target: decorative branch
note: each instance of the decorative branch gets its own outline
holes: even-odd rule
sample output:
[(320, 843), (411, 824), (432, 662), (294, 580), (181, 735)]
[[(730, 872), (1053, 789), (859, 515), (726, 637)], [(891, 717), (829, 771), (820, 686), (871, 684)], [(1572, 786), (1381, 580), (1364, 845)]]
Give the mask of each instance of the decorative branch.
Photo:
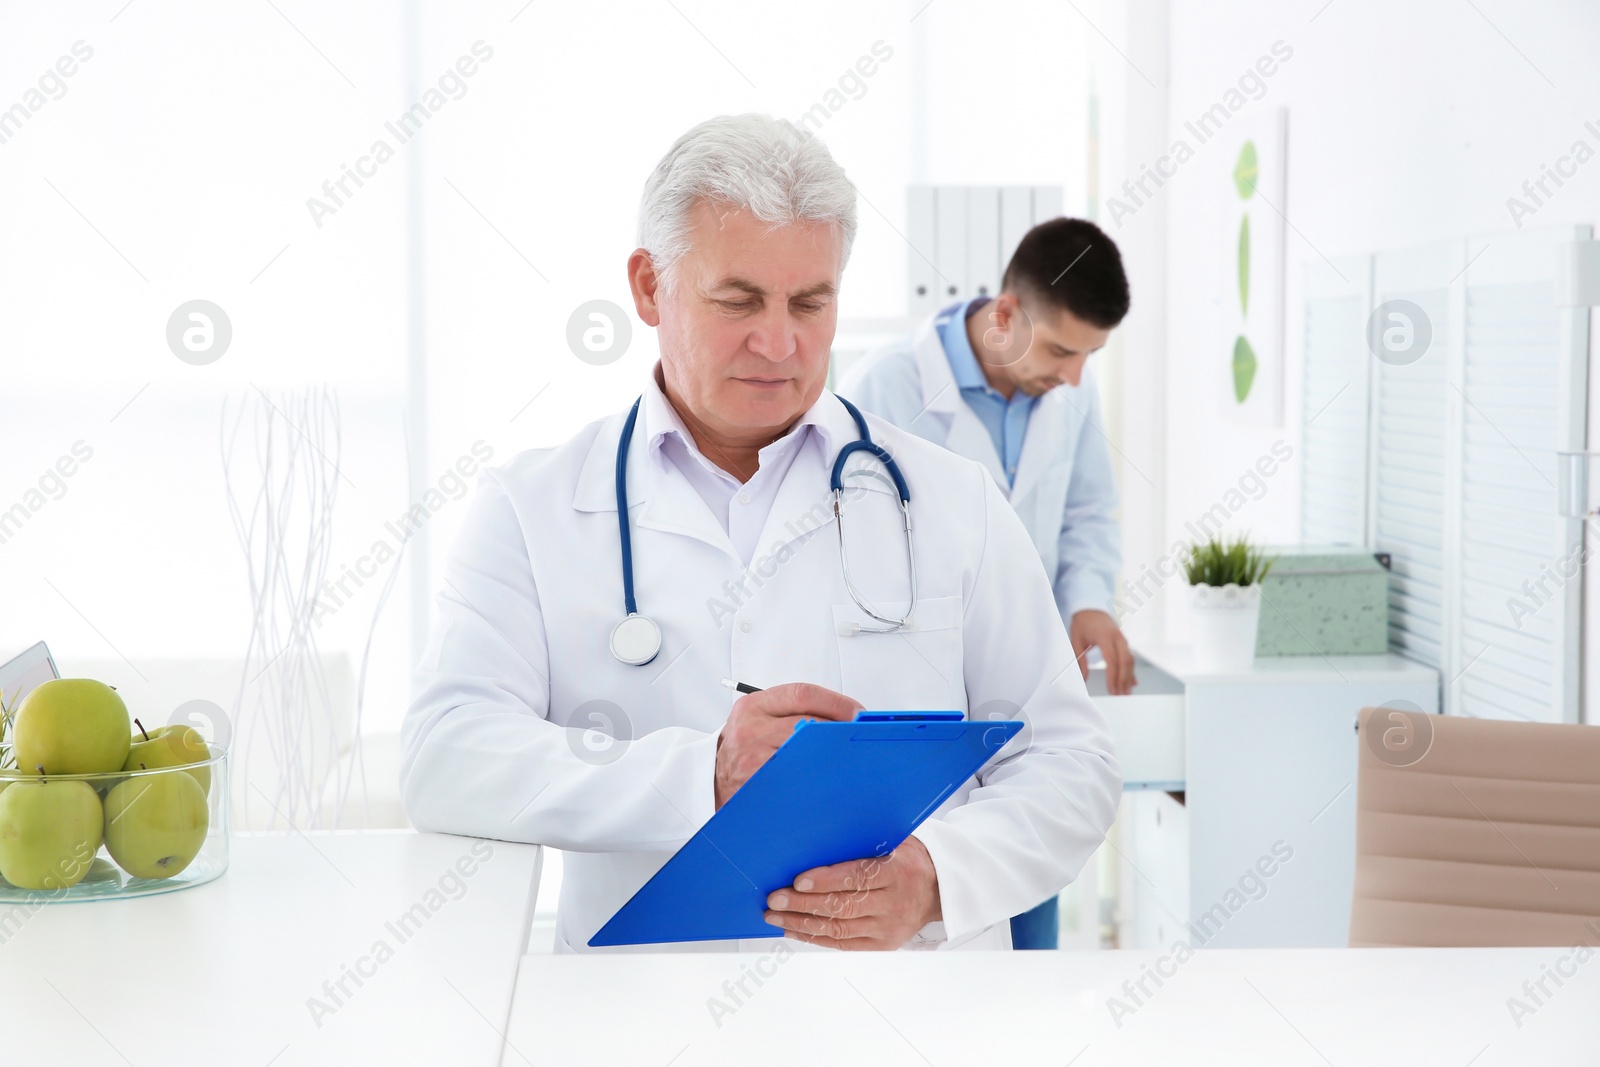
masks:
[[(272, 809), (266, 827), (309, 828), (319, 825), (327, 783), (339, 763), (339, 731), (311, 618), (328, 566), (341, 451), (341, 419), (336, 395), (324, 388), (288, 394), (276, 402), (258, 388), (244, 397), (230, 425), (227, 402), (222, 413), (222, 454), (230, 514), (247, 566), (253, 620), (235, 706), (236, 774), (241, 778), (245, 826), (254, 826), (249, 809), (258, 795)], [(265, 786), (250, 781), (251, 754), (260, 741), (269, 746), (278, 778)]]

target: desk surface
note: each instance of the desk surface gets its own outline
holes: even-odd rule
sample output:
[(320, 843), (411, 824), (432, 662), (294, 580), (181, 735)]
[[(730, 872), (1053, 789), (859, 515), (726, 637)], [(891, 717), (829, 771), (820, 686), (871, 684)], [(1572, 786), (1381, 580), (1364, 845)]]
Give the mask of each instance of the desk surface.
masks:
[(1192, 646), (1141, 642), (1136, 653), (1183, 683), (1230, 684), (1345, 684), (1356, 682), (1435, 681), (1438, 673), (1432, 668), (1395, 653), (1363, 655), (1257, 656), (1245, 670), (1221, 671), (1200, 668), (1196, 663)]
[(486, 1065), (497, 1064), (518, 961), (524, 952), (541, 857), (538, 847), (442, 835), (381, 832), (364, 834), (248, 835), (232, 839), (230, 868), (220, 879), (199, 887), (147, 898), (0, 908), (0, 1058), (9, 1063), (70, 1063), (77, 1067), (204, 1064), (261, 1065), (422, 1063)]
[[(613, 956), (529, 956), (522, 960), (503, 1064), (807, 1064), (1072, 1064), (1089, 1067), (1111, 1064), (1433, 1065), (1593, 1064), (1600, 1058), (1600, 961), (1574, 962), (1565, 949), (1423, 950), (1202, 950), (1180, 964), (1169, 954), (1150, 952), (893, 953), (885, 954), (795, 953), (784, 957), (711, 954)], [(1521, 987), (1558, 968), (1575, 973), (1535, 1005)], [(1168, 974), (1159, 988), (1146, 976), (1144, 994), (1131, 985), (1158, 966)], [(1521, 997), (1533, 1011), (1514, 1018), (1506, 1002)], [(1125, 1007), (1114, 1015), (1107, 1001), (1114, 996)]]

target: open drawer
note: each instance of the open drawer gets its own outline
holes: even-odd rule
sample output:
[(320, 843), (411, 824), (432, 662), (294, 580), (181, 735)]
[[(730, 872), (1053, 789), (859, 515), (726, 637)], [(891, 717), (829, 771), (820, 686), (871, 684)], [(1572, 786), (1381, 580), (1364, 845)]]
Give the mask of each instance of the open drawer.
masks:
[(1092, 666), (1087, 684), (1089, 694), (1108, 719), (1124, 781), (1124, 789), (1180, 791), (1185, 788), (1185, 691), (1183, 682), (1135, 654), (1137, 685), (1130, 696), (1110, 696), (1106, 694), (1104, 666)]

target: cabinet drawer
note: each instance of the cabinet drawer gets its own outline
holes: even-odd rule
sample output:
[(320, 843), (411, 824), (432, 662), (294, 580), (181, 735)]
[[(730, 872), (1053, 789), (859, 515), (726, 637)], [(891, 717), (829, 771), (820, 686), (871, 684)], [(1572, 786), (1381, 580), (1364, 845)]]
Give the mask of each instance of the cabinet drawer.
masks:
[(1136, 673), (1139, 683), (1132, 694), (1124, 696), (1106, 695), (1104, 668), (1091, 670), (1088, 683), (1089, 693), (1109, 722), (1126, 790), (1182, 791), (1185, 787), (1185, 698), (1183, 684), (1145, 661), (1136, 659)]

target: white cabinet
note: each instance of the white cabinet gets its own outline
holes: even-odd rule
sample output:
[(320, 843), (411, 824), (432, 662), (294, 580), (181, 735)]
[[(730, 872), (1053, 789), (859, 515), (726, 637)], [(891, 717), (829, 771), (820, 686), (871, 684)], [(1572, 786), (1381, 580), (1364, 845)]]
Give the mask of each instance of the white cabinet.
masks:
[[(1430, 713), (1438, 710), (1438, 675), (1433, 669), (1395, 655), (1260, 658), (1245, 672), (1201, 672), (1183, 646), (1140, 649), (1136, 697), (1106, 697), (1099, 676), (1090, 690), (1110, 720), (1124, 766), (1125, 797), (1118, 827), (1121, 872), (1119, 941), (1126, 948), (1167, 948), (1179, 937), (1196, 947), (1314, 947), (1346, 944), (1354, 862), (1356, 721), (1360, 708), (1400, 700)], [(1182, 747), (1182, 766), (1174, 767), (1174, 745)]]
[(1189, 824), (1187, 806), (1171, 794), (1163, 791), (1134, 790), (1125, 794), (1119, 819), (1125, 843), (1121, 875), (1125, 917), (1128, 921), (1120, 940), (1126, 946), (1166, 949), (1180, 939), (1187, 939), (1189, 888)]

